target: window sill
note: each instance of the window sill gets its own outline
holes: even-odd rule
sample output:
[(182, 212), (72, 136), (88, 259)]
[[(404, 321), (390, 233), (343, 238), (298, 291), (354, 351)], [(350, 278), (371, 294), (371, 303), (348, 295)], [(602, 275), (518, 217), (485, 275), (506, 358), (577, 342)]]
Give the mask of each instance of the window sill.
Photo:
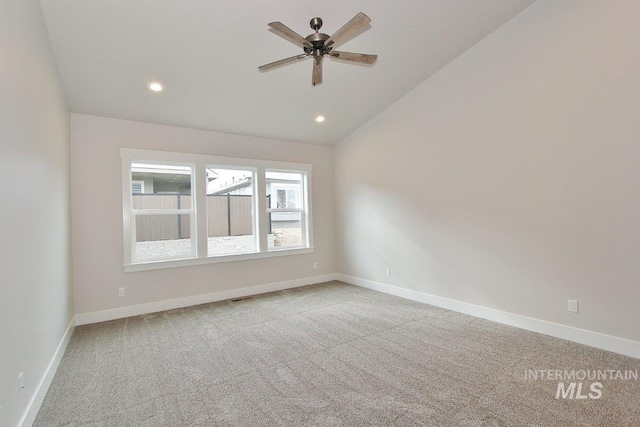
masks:
[(192, 258), (171, 260), (155, 261), (125, 265), (123, 267), (125, 272), (133, 272), (172, 268), (215, 263), (240, 261), (294, 255), (313, 253), (314, 247), (308, 247), (306, 248), (278, 249), (267, 252), (238, 254), (233, 255), (223, 255), (205, 258)]

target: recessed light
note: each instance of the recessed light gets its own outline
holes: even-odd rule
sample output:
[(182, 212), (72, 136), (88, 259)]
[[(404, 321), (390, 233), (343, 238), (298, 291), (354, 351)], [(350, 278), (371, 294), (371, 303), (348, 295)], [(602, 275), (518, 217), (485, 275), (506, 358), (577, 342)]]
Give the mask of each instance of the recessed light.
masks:
[(325, 117), (321, 115), (320, 115), (315, 118), (316, 123), (317, 122), (320, 123), (324, 121), (325, 119)]
[(153, 83), (149, 83), (148, 88), (152, 91), (156, 92), (160, 92), (164, 90), (164, 86), (161, 84), (157, 82), (151, 82)]

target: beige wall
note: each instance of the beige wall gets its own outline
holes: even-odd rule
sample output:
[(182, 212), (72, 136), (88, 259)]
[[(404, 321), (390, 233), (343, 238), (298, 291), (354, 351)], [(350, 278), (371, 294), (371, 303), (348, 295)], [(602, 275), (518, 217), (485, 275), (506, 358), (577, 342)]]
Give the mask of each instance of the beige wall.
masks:
[[(337, 206), (338, 269), (341, 273), (518, 314), (640, 341), (640, 125), (640, 25), (640, 2), (631, 0), (545, 1), (538, 1), (335, 147)], [(580, 314), (572, 314), (567, 311), (567, 298), (579, 299)], [(391, 278), (384, 274), (387, 267), (393, 269)]]
[[(332, 148), (206, 131), (76, 114), (71, 114), (71, 179), (73, 228), (74, 290), (76, 313), (85, 313), (257, 285), (279, 282), (335, 272), (334, 249), (334, 210)], [(123, 272), (121, 169), (120, 151), (122, 147), (246, 158), (304, 163), (312, 164), (312, 196), (315, 253), (307, 254), (128, 273)], [(118, 287), (126, 287), (126, 297), (118, 297)], [(318, 263), (318, 270), (312, 270), (313, 261)]]
[[(0, 181), (4, 189), (0, 197), (0, 382), (0, 426), (15, 426), (23, 415), (72, 318), (69, 198), (69, 113), (62, 91), (38, 0), (3, 0), (0, 4)], [(18, 388), (18, 376), (22, 371), (25, 387), (21, 395)]]

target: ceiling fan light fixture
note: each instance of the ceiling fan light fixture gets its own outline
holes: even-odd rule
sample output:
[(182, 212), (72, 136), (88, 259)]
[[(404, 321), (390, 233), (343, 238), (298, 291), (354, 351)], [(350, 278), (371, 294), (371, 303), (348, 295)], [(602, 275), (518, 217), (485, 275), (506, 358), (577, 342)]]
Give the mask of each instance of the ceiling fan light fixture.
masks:
[(160, 83), (158, 82), (152, 82), (148, 84), (148, 89), (154, 92), (160, 92), (164, 90), (164, 86)]

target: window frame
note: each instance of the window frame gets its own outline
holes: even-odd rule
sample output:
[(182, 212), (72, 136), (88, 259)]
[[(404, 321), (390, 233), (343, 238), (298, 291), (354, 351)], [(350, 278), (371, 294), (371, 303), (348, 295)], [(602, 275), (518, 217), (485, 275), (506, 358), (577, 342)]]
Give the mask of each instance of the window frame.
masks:
[[(131, 205), (130, 210), (130, 233), (129, 231), (131, 250), (130, 254), (131, 264), (141, 264), (149, 262), (159, 262), (195, 258), (197, 254), (195, 231), (196, 210), (193, 202), (194, 198), (192, 193), (191, 209), (133, 209), (133, 190), (129, 196)], [(189, 215), (189, 225), (191, 245), (191, 251), (189, 255), (170, 256), (155, 258), (151, 260), (138, 260), (136, 256), (136, 245), (137, 241), (136, 226), (136, 218), (139, 216), (152, 216), (155, 215)], [(191, 185), (192, 189), (194, 185), (195, 175), (195, 163), (183, 163), (168, 161), (161, 161), (165, 165), (186, 167), (190, 167)], [(151, 160), (132, 160), (128, 163), (129, 167), (129, 176), (132, 176), (131, 167), (133, 163), (140, 164), (156, 165), (160, 161)], [(131, 188), (134, 181), (131, 177)], [(161, 191), (158, 195), (162, 195)]]
[[(205, 204), (205, 214), (207, 217), (207, 228), (206, 232), (207, 240), (207, 258), (213, 258), (230, 256), (249, 255), (260, 254), (260, 237), (258, 233), (259, 228), (258, 219), (259, 221), (258, 208), (259, 208), (257, 199), (259, 182), (258, 177), (258, 172), (257, 167), (249, 166), (239, 166), (235, 165), (231, 166), (227, 164), (215, 164), (207, 163), (205, 165), (206, 169), (214, 169), (235, 170), (250, 171), (252, 174), (252, 213), (252, 226), (255, 245), (255, 251), (251, 252), (234, 253), (216, 254), (212, 255), (208, 253), (208, 217)], [(206, 182), (205, 184), (205, 196), (206, 194)]]
[[(308, 204), (308, 175), (301, 171), (283, 169), (265, 168), (265, 189), (266, 187), (266, 172), (283, 173), (300, 173), (301, 177), (300, 200), (301, 207), (295, 208), (271, 208), (271, 206), (267, 206), (267, 219), (273, 213), (300, 213), (301, 217), (302, 245), (280, 248), (275, 247), (270, 249), (267, 246), (267, 251), (270, 253), (297, 249), (307, 247), (309, 244), (309, 220), (310, 210)], [(285, 191), (285, 196), (291, 190), (286, 187), (294, 185), (290, 184), (280, 184), (280, 185)], [(276, 184), (276, 195), (278, 190), (278, 189)], [(286, 196), (287, 204), (288, 206), (288, 199)]]
[[(273, 161), (149, 150), (121, 148), (122, 172), (122, 187), (124, 272), (131, 272), (203, 264), (265, 258), (310, 253), (314, 251), (313, 243), (311, 178), (312, 168), (311, 164)], [(192, 230), (192, 243), (195, 247), (194, 257), (143, 261), (136, 262), (132, 257), (135, 253), (135, 225), (135, 216), (132, 211), (132, 188), (131, 163), (158, 163), (170, 164), (192, 165), (192, 185), (191, 189), (193, 214), (190, 226)], [(209, 256), (207, 247), (208, 243), (206, 200), (206, 168), (212, 166), (228, 169), (250, 169), (255, 171), (255, 190), (253, 210), (253, 218), (257, 247), (256, 253), (226, 254)], [(266, 192), (266, 170), (301, 173), (303, 179), (301, 201), (304, 206), (303, 219), (303, 241), (306, 245), (268, 251), (267, 237), (268, 229), (268, 210)]]

